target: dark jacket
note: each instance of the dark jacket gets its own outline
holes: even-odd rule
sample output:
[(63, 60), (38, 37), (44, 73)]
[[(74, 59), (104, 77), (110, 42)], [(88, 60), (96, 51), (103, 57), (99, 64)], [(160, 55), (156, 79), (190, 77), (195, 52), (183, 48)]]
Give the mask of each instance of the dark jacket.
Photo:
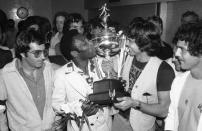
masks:
[(13, 58), (12, 59), (12, 54), (10, 50), (4, 50), (0, 48), (0, 69), (4, 67), (4, 65), (5, 65), (10, 62), (11, 62)]

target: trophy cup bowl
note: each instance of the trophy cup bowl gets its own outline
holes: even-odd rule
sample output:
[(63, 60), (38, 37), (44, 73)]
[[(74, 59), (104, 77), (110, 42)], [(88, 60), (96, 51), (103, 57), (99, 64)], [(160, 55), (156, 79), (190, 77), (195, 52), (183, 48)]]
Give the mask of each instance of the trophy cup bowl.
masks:
[(104, 31), (99, 34), (97, 38), (92, 39), (92, 41), (95, 45), (97, 53), (99, 56), (108, 58), (115, 55), (119, 53), (120, 49), (119, 38), (118, 36), (108, 29), (105, 29)]

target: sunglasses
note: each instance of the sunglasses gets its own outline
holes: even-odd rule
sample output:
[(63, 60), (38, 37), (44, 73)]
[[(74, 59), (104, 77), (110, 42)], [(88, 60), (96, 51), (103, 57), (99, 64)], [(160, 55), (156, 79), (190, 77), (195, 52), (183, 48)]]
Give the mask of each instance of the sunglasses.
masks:
[(43, 52), (44, 57), (48, 57), (48, 50), (47, 49), (45, 50), (38, 50), (30, 51), (29, 53), (33, 54), (35, 58), (39, 58), (42, 54)]

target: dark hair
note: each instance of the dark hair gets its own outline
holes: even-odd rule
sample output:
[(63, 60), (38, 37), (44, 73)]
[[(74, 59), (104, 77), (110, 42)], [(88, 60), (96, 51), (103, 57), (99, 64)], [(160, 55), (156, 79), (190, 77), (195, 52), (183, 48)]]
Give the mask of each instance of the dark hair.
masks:
[(16, 56), (17, 58), (21, 59), (21, 55), (19, 54), (23, 53), (27, 53), (30, 49), (30, 46), (29, 46), (31, 42), (35, 42), (39, 45), (45, 44), (45, 39), (41, 33), (37, 31), (33, 30), (26, 30), (28, 31), (23, 31), (19, 33), (18, 34), (16, 38), (16, 48), (15, 46)]
[(77, 13), (72, 13), (70, 14), (69, 15), (68, 26), (70, 29), (70, 24), (76, 22), (77, 24), (80, 20), (84, 26), (85, 22), (85, 21), (81, 14)]
[(31, 25), (38, 25), (38, 27), (41, 19), (41, 16), (30, 16), (28, 17), (20, 23), (18, 24), (18, 28), (20, 32), (23, 31), (27, 30)]
[(131, 33), (131, 31), (135, 29), (133, 28), (136, 28), (136, 25), (139, 23), (141, 23), (145, 21), (142, 17), (134, 17), (131, 21), (127, 27), (127, 33), (130, 37)]
[(50, 31), (51, 33), (51, 24), (48, 18), (40, 16), (30, 16), (25, 20), (23, 20), (18, 23), (19, 32), (29, 30), (32, 28), (28, 28), (32, 25), (36, 25), (35, 24), (39, 26), (39, 29), (38, 30), (43, 36), (44, 37), (46, 38), (46, 41), (50, 41), (50, 38), (47, 38), (47, 35)]
[(0, 23), (2, 30), (2, 32), (6, 32), (7, 24), (8, 19), (6, 13), (2, 10), (0, 8)]
[(159, 28), (159, 26), (161, 30), (160, 33), (162, 33), (163, 29), (163, 23), (162, 19), (158, 16), (150, 16), (152, 17), (148, 17), (148, 21), (151, 22)]
[(24, 24), (25, 26), (24, 22), (25, 24), (25, 20), (20, 20), (22, 21), (19, 21), (17, 25), (18, 31), (19, 32), (23, 31), (25, 29)]
[(178, 41), (184, 41), (188, 43), (188, 50), (191, 55), (196, 56), (201, 56), (202, 54), (202, 23), (200, 22), (198, 23), (189, 23), (181, 25), (178, 29), (173, 40), (173, 43), (176, 44), (177, 44)]
[(87, 24), (89, 24), (89, 25), (93, 27), (91, 28), (101, 27), (99, 28), (104, 28), (102, 24), (101, 25), (102, 21), (99, 17), (95, 17), (97, 18), (93, 18), (89, 20)]
[(79, 34), (77, 30), (76, 29), (72, 29), (74, 30), (67, 31), (63, 36), (60, 43), (60, 49), (62, 54), (66, 59), (67, 60), (71, 60), (73, 59), (71, 55), (71, 51), (72, 51), (74, 45), (73, 44), (73, 37), (78, 34)]
[(39, 30), (44, 37), (45, 37), (46, 43), (49, 43), (51, 39), (52, 35), (51, 26), (51, 24), (48, 18), (44, 17), (41, 17), (39, 23)]
[(183, 13), (181, 17), (181, 22), (183, 19), (183, 18), (191, 16), (193, 18), (187, 23), (195, 23), (199, 21), (199, 16), (196, 12), (192, 11), (187, 11)]
[(161, 40), (159, 32), (158, 34), (158, 29), (156, 27), (153, 23), (146, 21), (148, 20), (143, 20), (145, 21), (139, 22), (133, 25), (133, 27), (129, 30), (131, 30), (129, 36), (130, 38), (135, 39), (135, 42), (141, 51), (145, 51), (150, 56), (157, 56), (160, 50), (160, 46)]
[(92, 30), (98, 27), (99, 28), (103, 29), (104, 28), (102, 24), (101, 25), (102, 21), (99, 17), (96, 17), (91, 19), (86, 23), (86, 27), (85, 32), (86, 36), (88, 39), (92, 39), (94, 34), (91, 33)]
[(63, 11), (59, 11), (61, 12), (57, 12), (54, 17), (53, 22), (53, 30), (56, 34), (57, 30), (56, 23), (56, 18), (59, 16), (61, 16), (65, 18), (63, 29), (63, 33), (66, 33), (64, 32), (68, 31), (68, 28), (69, 30), (67, 23), (68, 25), (68, 13)]

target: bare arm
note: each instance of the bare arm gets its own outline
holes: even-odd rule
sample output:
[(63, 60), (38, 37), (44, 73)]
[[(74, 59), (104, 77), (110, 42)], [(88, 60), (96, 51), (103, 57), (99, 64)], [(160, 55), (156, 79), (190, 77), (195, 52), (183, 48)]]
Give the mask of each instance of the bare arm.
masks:
[(141, 102), (130, 97), (126, 97), (118, 98), (119, 103), (114, 104), (115, 106), (116, 107), (122, 110), (125, 110), (129, 108), (133, 108), (137, 109), (137, 108), (144, 113), (154, 116), (161, 117), (166, 117), (168, 112), (168, 110), (170, 103), (170, 95), (169, 91), (162, 91), (158, 92), (158, 103), (154, 104), (149, 104)]
[(170, 103), (170, 91), (162, 91), (158, 92), (158, 103), (156, 104), (149, 104), (140, 102), (140, 111), (142, 111), (142, 112), (153, 116), (162, 117), (166, 117), (168, 112), (168, 110)]

